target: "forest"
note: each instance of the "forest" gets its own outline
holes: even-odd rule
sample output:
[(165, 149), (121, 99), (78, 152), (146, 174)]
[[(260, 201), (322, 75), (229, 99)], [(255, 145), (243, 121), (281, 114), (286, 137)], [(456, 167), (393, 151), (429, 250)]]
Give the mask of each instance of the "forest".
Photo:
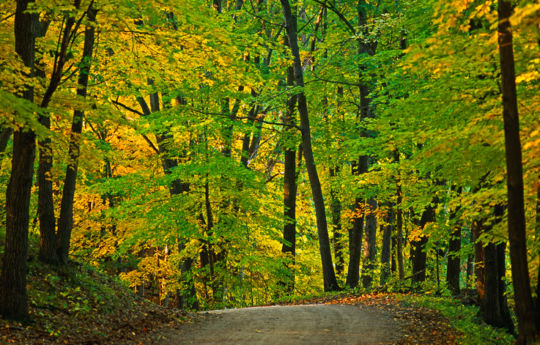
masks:
[(378, 292), (415, 292), (452, 296), (472, 295), (485, 322), (517, 335), (518, 343), (532, 343), (540, 332), (540, 2), (532, 0), (248, 0), (185, 0), (159, 1), (125, 0), (21, 0), (0, 2), (0, 195), (0, 289), (0, 313), (5, 319), (28, 319), (27, 264), (31, 260), (59, 269), (79, 261), (116, 278), (139, 296), (164, 306), (200, 310), (258, 305), (297, 295), (314, 295), (331, 291)]

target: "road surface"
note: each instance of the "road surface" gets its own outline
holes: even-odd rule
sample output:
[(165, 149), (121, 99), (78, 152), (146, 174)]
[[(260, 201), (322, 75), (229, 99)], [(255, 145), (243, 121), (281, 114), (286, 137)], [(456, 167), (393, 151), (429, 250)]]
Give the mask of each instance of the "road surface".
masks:
[(391, 344), (400, 339), (399, 327), (387, 312), (367, 306), (355, 305), (323, 304), (313, 304), (310, 305), (255, 307), (250, 308), (219, 310), (208, 312), (195, 322), (186, 324), (165, 334), (164, 345), (196, 344), (245, 345), (265, 344), (263, 345), (314, 344), (366, 345), (371, 344)]

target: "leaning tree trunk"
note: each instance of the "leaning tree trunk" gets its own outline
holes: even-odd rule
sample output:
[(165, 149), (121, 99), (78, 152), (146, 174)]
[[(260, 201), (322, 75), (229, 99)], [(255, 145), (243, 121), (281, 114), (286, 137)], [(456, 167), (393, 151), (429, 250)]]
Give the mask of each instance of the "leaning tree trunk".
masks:
[[(35, 133), (29, 129), (19, 129), (14, 132), (12, 168), (6, 196), (6, 235), (5, 250), (2, 262), (2, 271), (0, 277), (0, 313), (5, 318), (21, 320), (28, 318), (28, 298), (26, 288), (27, 254), (28, 250), (28, 230), (30, 197), (32, 184), (35, 153)], [(15, 16), (15, 52), (20, 56), (26, 67), (30, 68), (29, 77), (34, 77), (35, 39), (39, 24), (39, 14), (27, 12), (28, 5), (34, 1), (22, 0), (17, 0)], [(22, 93), (22, 98), (32, 103), (34, 96), (34, 88), (28, 85)]]
[(524, 343), (534, 341), (535, 335), (539, 335), (540, 331), (536, 327), (534, 318), (535, 314), (532, 299), (527, 259), (526, 236), (526, 228), (524, 208), (522, 157), (519, 128), (519, 120), (517, 104), (517, 96), (515, 80), (515, 68), (513, 50), (513, 38), (509, 19), (513, 11), (511, 1), (498, 0), (498, 37), (502, 86), (502, 95), (507, 175), (508, 215), (508, 231), (516, 311), (519, 334), (518, 342)]
[(294, 60), (294, 64), (295, 84), (302, 89), (297, 95), (298, 109), (300, 117), (300, 125), (302, 133), (302, 141), (304, 157), (312, 191), (313, 200), (315, 207), (320, 252), (322, 264), (324, 287), (325, 291), (332, 291), (339, 290), (332, 261), (330, 243), (328, 233), (323, 194), (314, 159), (312, 149), (310, 128), (307, 101), (303, 90), (304, 86), (303, 73), (300, 57), (297, 36), (297, 26), (296, 19), (292, 14), (291, 8), (288, 0), (281, 0), (289, 44)]
[[(73, 116), (69, 152), (69, 160), (64, 183), (59, 221), (58, 220), (57, 243), (58, 260), (63, 264), (67, 264), (70, 245), (70, 241), (73, 225), (73, 207), (80, 150), (80, 136), (82, 129), (84, 114), (83, 110), (75, 110)], [(79, 74), (77, 91), (77, 95), (86, 98), (88, 85), (89, 76), (95, 38), (95, 28), (93, 24), (86, 26), (83, 53)], [(87, 13), (88, 20), (94, 24), (96, 17), (96, 10), (90, 6)]]

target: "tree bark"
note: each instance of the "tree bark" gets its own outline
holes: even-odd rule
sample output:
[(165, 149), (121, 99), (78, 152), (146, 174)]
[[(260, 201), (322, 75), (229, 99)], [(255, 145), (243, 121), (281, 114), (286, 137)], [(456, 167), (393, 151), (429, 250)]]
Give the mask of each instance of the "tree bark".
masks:
[(515, 299), (515, 303), (519, 334), (518, 343), (534, 342), (535, 336), (540, 336), (540, 331), (536, 327), (534, 319), (535, 314), (532, 299), (527, 259), (526, 236), (526, 227), (524, 209), (522, 156), (520, 140), (519, 119), (517, 104), (517, 96), (515, 80), (515, 67), (513, 51), (513, 37), (509, 19), (513, 11), (511, 1), (498, 0), (498, 36), (502, 89), (502, 96), (507, 176), (508, 212), (508, 232), (510, 247), (510, 253)]
[(322, 263), (324, 286), (324, 291), (334, 291), (339, 290), (332, 261), (330, 245), (328, 233), (323, 194), (314, 159), (312, 149), (310, 128), (307, 101), (303, 90), (304, 86), (303, 73), (300, 57), (297, 36), (297, 26), (296, 19), (292, 14), (291, 8), (288, 0), (280, 0), (282, 5), (289, 44), (294, 60), (294, 65), (295, 84), (302, 89), (297, 95), (297, 100), (302, 133), (302, 140), (304, 157), (312, 191), (313, 200), (315, 205), (320, 254)]
[[(6, 235), (5, 250), (2, 262), (2, 271), (0, 277), (0, 314), (5, 318), (23, 320), (28, 318), (28, 297), (26, 289), (27, 256), (28, 248), (28, 236), (29, 206), (34, 168), (35, 148), (35, 133), (28, 129), (19, 129), (14, 132), (12, 165), (11, 174), (6, 193)], [(39, 14), (26, 12), (28, 5), (34, 1), (22, 0), (17, 0), (15, 16), (15, 49), (25, 65), (30, 69), (29, 77), (34, 77), (35, 44), (39, 23)], [(34, 93), (33, 87), (27, 85), (21, 96), (28, 101), (33, 103)]]
[[(56, 237), (58, 258), (62, 264), (67, 264), (70, 245), (70, 241), (73, 225), (73, 207), (80, 150), (80, 136), (82, 129), (84, 118), (84, 112), (81, 110), (75, 110), (73, 115), (69, 151), (69, 160), (65, 178), (61, 203), (61, 207), (57, 233)], [(78, 81), (77, 95), (86, 99), (89, 76), (95, 38), (95, 29), (93, 25), (87, 25), (85, 32), (85, 38), (82, 58)], [(96, 18), (96, 10), (90, 6), (87, 13), (89, 22), (95, 22)]]

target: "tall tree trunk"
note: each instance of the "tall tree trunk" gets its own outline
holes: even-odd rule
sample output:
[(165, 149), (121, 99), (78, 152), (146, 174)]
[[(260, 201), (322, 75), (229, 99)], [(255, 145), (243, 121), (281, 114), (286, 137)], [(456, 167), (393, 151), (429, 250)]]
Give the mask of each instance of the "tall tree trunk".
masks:
[[(323, 274), (324, 286), (325, 291), (332, 291), (339, 290), (333, 266), (324, 203), (323, 194), (314, 159), (312, 149), (309, 119), (306, 96), (302, 90), (297, 96), (298, 107), (300, 118), (300, 125), (302, 132), (302, 140), (304, 156), (312, 191), (313, 199), (315, 206), (320, 253), (321, 257)], [(303, 73), (300, 57), (297, 36), (297, 26), (296, 19), (292, 14), (291, 8), (288, 0), (281, 0), (289, 44), (294, 60), (294, 64), (295, 84), (302, 89), (304, 88)]]
[[(295, 145), (286, 145), (285, 151), (284, 176), (284, 215), (285, 221), (283, 231), (284, 242), (282, 248), (282, 253), (289, 253), (291, 257), (291, 267), (287, 267), (287, 276), (284, 284), (288, 293), (294, 293), (294, 287), (295, 275), (293, 267), (295, 260), (296, 224), (296, 196), (297, 192), (296, 175), (296, 152)], [(296, 101), (296, 96), (291, 96), (287, 101), (287, 112), (283, 122), (286, 124), (293, 124)], [(294, 86), (294, 70), (292, 66), (287, 69), (287, 84), (290, 88)]]
[(381, 258), (381, 268), (380, 285), (383, 286), (385, 285), (390, 276), (391, 260), (391, 249), (392, 235), (395, 224), (395, 216), (394, 209), (392, 204), (388, 204), (388, 208), (385, 214), (384, 218), (383, 237), (382, 241)]
[(364, 288), (370, 289), (372, 284), (376, 258), (376, 237), (377, 221), (375, 213), (377, 208), (377, 202), (372, 198), (370, 198), (367, 203), (369, 210), (367, 211), (366, 220), (364, 251), (362, 273), (362, 283)]
[[(5, 250), (2, 262), (2, 271), (0, 277), (0, 314), (5, 318), (23, 320), (28, 317), (28, 298), (26, 288), (27, 254), (28, 250), (28, 235), (29, 207), (33, 175), (33, 167), (35, 155), (35, 133), (28, 129), (17, 129), (14, 134), (12, 164), (11, 174), (6, 195), (6, 231)], [(28, 5), (34, 1), (22, 0), (17, 0), (15, 16), (15, 49), (25, 65), (30, 69), (29, 77), (34, 77), (35, 40), (39, 24), (39, 14), (27, 12)], [(22, 98), (33, 103), (34, 93), (33, 87), (27, 86), (22, 93)]]
[[(73, 225), (73, 210), (74, 196), (76, 185), (78, 162), (80, 151), (80, 136), (82, 129), (84, 118), (84, 112), (80, 110), (75, 110), (73, 115), (69, 151), (69, 160), (64, 183), (59, 221), (58, 220), (57, 243), (58, 260), (63, 264), (67, 264), (70, 245), (70, 241)], [(86, 98), (88, 85), (89, 76), (95, 38), (95, 29), (94, 25), (87, 25), (85, 32), (85, 38), (82, 58), (78, 81), (77, 95)], [(87, 13), (89, 22), (95, 23), (96, 18), (96, 10), (90, 6)]]
[(522, 157), (520, 138), (515, 77), (515, 68), (513, 50), (513, 40), (511, 26), (509, 19), (513, 11), (511, 1), (498, 0), (498, 37), (502, 87), (502, 96), (507, 176), (508, 210), (508, 232), (510, 247), (510, 254), (519, 334), (518, 342), (524, 343), (534, 341), (536, 335), (540, 337), (540, 330), (536, 328), (534, 318), (535, 314), (532, 299), (527, 259), (526, 236), (526, 227), (524, 209)]
[(451, 211), (450, 218), (450, 223), (452, 224), (452, 228), (449, 241), (449, 249), (447, 267), (447, 284), (449, 289), (453, 295), (458, 295), (460, 292), (460, 286), (459, 282), (461, 267), (461, 253), (460, 255), (461, 247), (461, 224), (456, 221), (457, 215), (459, 208)]

